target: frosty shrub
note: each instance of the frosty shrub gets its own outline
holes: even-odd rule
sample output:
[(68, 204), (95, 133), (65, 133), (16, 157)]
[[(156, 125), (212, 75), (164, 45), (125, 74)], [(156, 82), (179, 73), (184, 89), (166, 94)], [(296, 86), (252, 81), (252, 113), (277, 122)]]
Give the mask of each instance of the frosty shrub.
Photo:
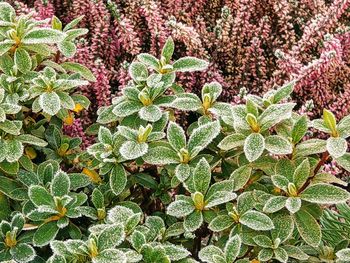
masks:
[[(324, 167), (331, 160), (350, 172), (350, 155), (346, 139), (350, 136), (350, 115), (337, 122), (332, 112), (324, 109), (323, 118), (310, 121), (307, 116), (298, 114), (290, 97), (295, 82), (288, 83), (260, 97), (251, 95), (245, 96), (245, 104), (236, 105), (220, 102), (222, 87), (216, 82), (204, 84), (200, 96), (186, 92), (176, 82), (176, 73), (203, 70), (209, 65), (206, 61), (191, 57), (173, 59), (174, 43), (170, 37), (166, 42), (159, 58), (146, 54), (139, 54), (129, 67), (131, 80), (120, 96), (114, 98), (112, 105), (99, 108), (97, 123), (90, 126), (88, 132), (96, 135), (96, 142), (85, 150), (80, 149), (81, 140), (63, 135), (61, 126), (72, 124), (75, 115), (89, 106), (89, 101), (81, 95), (74, 93), (74, 88), (95, 80), (89, 70), (83, 66), (69, 61), (75, 51), (75, 38), (88, 32), (77, 27), (80, 17), (65, 26), (55, 17), (50, 28), (46, 21), (34, 21), (30, 15), (17, 17), (11, 5), (0, 2), (0, 126), (1, 132), (0, 173), (0, 261), (6, 262), (93, 263), (172, 262), (182, 263), (205, 262), (209, 263), (290, 262), (349, 262), (350, 220), (348, 216), (350, 209), (345, 203), (350, 197), (345, 189), (346, 183), (328, 173)], [(185, 129), (178, 124), (176, 116), (186, 111), (198, 117)], [(323, 132), (326, 139), (313, 139), (308, 131), (310, 127)], [(335, 204), (336, 211), (326, 209)], [(330, 230), (337, 234), (332, 237)]]

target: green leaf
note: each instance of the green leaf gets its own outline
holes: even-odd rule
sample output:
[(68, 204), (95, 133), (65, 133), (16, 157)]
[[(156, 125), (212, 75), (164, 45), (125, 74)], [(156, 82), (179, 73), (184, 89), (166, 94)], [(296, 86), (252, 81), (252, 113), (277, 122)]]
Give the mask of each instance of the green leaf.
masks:
[(295, 258), (296, 259), (305, 261), (306, 260), (310, 257), (309, 256), (299, 248), (295, 246), (289, 245), (284, 245), (283, 248), (287, 253), (289, 257)]
[(121, 147), (119, 151), (120, 151), (120, 153), (125, 159), (130, 160), (136, 159), (146, 154), (148, 150), (148, 144), (146, 143), (138, 143), (134, 141), (126, 141)]
[(291, 213), (295, 213), (300, 210), (301, 206), (301, 199), (297, 197), (289, 197), (286, 201), (286, 207)]
[(16, 15), (15, 10), (10, 4), (5, 2), (1, 2), (0, 5), (0, 20), (6, 21), (8, 22), (12, 22)]
[(234, 191), (236, 191), (242, 188), (246, 185), (250, 178), (252, 172), (252, 168), (247, 165), (243, 165), (245, 166), (240, 167), (237, 169), (231, 174), (229, 179), (234, 181)]
[(172, 107), (179, 110), (186, 111), (196, 111), (201, 108), (202, 104), (198, 97), (196, 95), (190, 94), (186, 94), (188, 93), (182, 94), (182, 93), (178, 95), (177, 95), (176, 99), (171, 103), (171, 107)]
[(188, 144), (188, 149), (192, 158), (198, 154), (201, 150), (208, 146), (209, 143), (219, 134), (220, 130), (220, 125), (219, 121), (214, 121), (200, 126), (194, 130), (193, 131), (189, 139)]
[(227, 151), (233, 149), (237, 147), (240, 147), (244, 145), (244, 143), (246, 136), (242, 134), (236, 133), (235, 133), (225, 137), (218, 145), (219, 148)]
[(69, 193), (70, 185), (70, 180), (67, 174), (68, 173), (66, 173), (62, 171), (58, 171), (54, 176), (52, 180), (50, 189), (53, 196), (63, 197), (63, 196), (68, 194)]
[(348, 143), (347, 142), (344, 138), (338, 137), (331, 137), (327, 139), (327, 145), (326, 145), (328, 153), (334, 158), (338, 158), (344, 155), (345, 154), (348, 147)]
[(47, 142), (39, 138), (29, 134), (22, 134), (18, 136), (17, 139), (23, 143), (25, 143), (41, 147), (43, 147), (47, 146)]
[(167, 130), (167, 137), (170, 144), (175, 150), (180, 151), (181, 149), (186, 147), (186, 137), (184, 131), (181, 126), (174, 122), (170, 121)]
[(201, 211), (197, 210), (196, 210), (184, 218), (184, 229), (189, 232), (193, 232), (198, 229), (202, 225), (203, 221), (203, 216)]
[(14, 41), (3, 41), (1, 42), (0, 43), (0, 56), (1, 56), (8, 52), (14, 44)]
[(296, 146), (296, 154), (299, 156), (304, 156), (321, 153), (325, 152), (327, 150), (326, 147), (326, 142), (325, 140), (317, 139), (309, 139), (311, 140), (307, 140), (300, 143)]
[(264, 138), (261, 134), (257, 133), (251, 133), (246, 139), (244, 143), (244, 151), (245, 155), (249, 162), (252, 162), (258, 159), (262, 154), (265, 148), (265, 142)]
[(346, 138), (350, 136), (350, 115), (348, 115), (341, 120), (337, 126), (337, 130), (338, 130), (340, 136), (344, 138)]
[(226, 257), (226, 261), (229, 262), (234, 262), (235, 260), (238, 256), (240, 252), (242, 242), (240, 237), (238, 234), (230, 238), (229, 239), (226, 243), (224, 250), (224, 252)]
[(147, 243), (146, 238), (144, 234), (137, 230), (135, 230), (132, 234), (130, 238), (131, 244), (137, 251), (140, 251), (143, 245), (145, 245)]
[(294, 230), (294, 224), (292, 216), (286, 211), (281, 211), (273, 215), (273, 222), (275, 227), (272, 231), (271, 229), (271, 234), (272, 240), (280, 239), (281, 244), (282, 243), (291, 238)]
[(79, 73), (81, 76), (87, 80), (94, 82), (96, 81), (96, 79), (90, 70), (86, 67), (78, 63), (70, 62), (65, 62), (60, 65), (66, 70), (69, 71), (76, 73)]
[(141, 81), (146, 81), (148, 77), (148, 70), (146, 66), (142, 63), (138, 62), (132, 62), (129, 67), (129, 73), (132, 79), (138, 82)]
[[(14, 121), (5, 120), (4, 122), (0, 122), (0, 129), (6, 132), (7, 133), (14, 135), (19, 135), (21, 127), (18, 127)], [(22, 125), (22, 122), (21, 123)]]
[(299, 189), (304, 185), (308, 178), (310, 174), (310, 164), (308, 160), (309, 159), (305, 159), (295, 170), (293, 175), (293, 179), (295, 186)]
[(301, 116), (294, 124), (291, 133), (291, 135), (293, 143), (297, 143), (303, 138), (306, 133), (308, 129), (307, 117), (305, 116)]
[(157, 189), (158, 185), (157, 181), (151, 176), (149, 174), (143, 173), (133, 174), (133, 178), (135, 178), (136, 182), (146, 188), (153, 189)]
[(203, 60), (193, 57), (183, 57), (173, 63), (173, 68), (175, 71), (184, 72), (188, 72), (205, 70), (208, 67), (209, 63)]
[(263, 131), (277, 124), (283, 120), (285, 120), (291, 118), (293, 107), (294, 109), (295, 103), (285, 103), (283, 104), (274, 104), (269, 106), (259, 117), (258, 121)]
[(35, 246), (43, 247), (44, 246), (50, 243), (56, 236), (59, 230), (59, 229), (55, 220), (51, 222), (45, 223), (40, 226), (35, 232), (33, 238), (33, 242)]
[(206, 196), (207, 197), (206, 202), (206, 208), (210, 208), (221, 204), (226, 203), (236, 198), (237, 196), (235, 193), (227, 191), (217, 191), (212, 195), (208, 197)]
[(336, 163), (347, 171), (350, 172), (350, 153), (347, 153), (345, 154), (341, 157), (336, 159)]
[(298, 231), (300, 235), (307, 244), (314, 247), (318, 247), (321, 241), (321, 229), (317, 222), (315, 218), (307, 212), (303, 210), (300, 210), (294, 214), (294, 220), (296, 224)]
[(192, 213), (195, 209), (194, 204), (183, 200), (178, 200), (173, 202), (168, 206), (167, 210), (167, 214), (180, 218), (180, 217), (184, 217)]
[(113, 108), (112, 112), (118, 117), (125, 117), (133, 114), (139, 111), (143, 106), (140, 102), (132, 101), (124, 101), (120, 103), (119, 103)]
[(138, 55), (137, 58), (140, 62), (152, 68), (153, 69), (158, 70), (160, 65), (159, 64), (159, 60), (153, 56), (149, 54), (145, 53), (142, 53)]
[(272, 221), (269, 217), (264, 214), (260, 212), (251, 210), (252, 211), (248, 211), (241, 216), (239, 220), (240, 223), (254, 230), (263, 231), (270, 230), (274, 228), (274, 225)]
[(19, 243), (21, 244), (18, 244), (14, 247), (10, 249), (10, 253), (17, 262), (29, 262), (33, 260), (35, 258), (36, 254), (35, 250), (29, 245), (24, 243)]
[(35, 28), (26, 33), (22, 39), (22, 43), (25, 44), (54, 44), (63, 41), (66, 36), (65, 34), (57, 30), (46, 28)]
[(273, 96), (273, 103), (278, 103), (284, 99), (288, 98), (291, 94), (293, 91), (294, 86), (295, 82), (296, 81), (291, 81), (293, 82), (290, 82), (277, 89)]
[(272, 136), (268, 136), (265, 140), (265, 147), (270, 153), (278, 155), (288, 154), (292, 153), (292, 146), (290, 142), (286, 139), (280, 136), (276, 135), (270, 135)]
[(72, 58), (75, 55), (76, 51), (76, 46), (73, 42), (69, 41), (62, 41), (57, 44), (59, 50), (64, 56), (68, 58)]
[(23, 154), (24, 147), (20, 141), (13, 139), (12, 140), (8, 140), (5, 144), (7, 156), (6, 155), (6, 160), (11, 163), (18, 161)]
[(286, 197), (282, 196), (274, 196), (267, 200), (267, 201), (264, 206), (263, 211), (266, 213), (274, 213), (284, 208), (286, 203)]
[(287, 253), (283, 248), (279, 247), (278, 248), (274, 250), (274, 254), (276, 259), (280, 262), (286, 263), (288, 260), (288, 255)]
[(327, 127), (328, 128), (333, 132), (337, 131), (336, 130), (336, 119), (333, 113), (330, 111), (326, 109), (323, 109), (323, 118), (324, 122)]
[(229, 216), (225, 215), (220, 215), (216, 217), (210, 222), (210, 223), (208, 227), (211, 230), (215, 232), (220, 232), (228, 228), (232, 225), (234, 224), (234, 223), (233, 219)]
[(138, 113), (141, 119), (145, 120), (149, 122), (155, 122), (161, 119), (162, 115), (162, 111), (161, 110), (158, 106), (155, 105), (152, 105), (148, 106), (142, 107)]
[(176, 261), (185, 258), (190, 255), (190, 252), (185, 248), (183, 246), (170, 244), (164, 244), (163, 247), (166, 253), (172, 261)]
[(225, 258), (225, 255), (221, 249), (217, 247), (212, 245), (208, 245), (208, 246), (203, 247), (200, 251), (198, 255), (199, 259), (204, 262), (211, 263), (216, 263), (215, 259), (214, 261), (214, 256), (218, 256), (224, 258)]
[(315, 184), (308, 187), (300, 194), (300, 198), (303, 200), (313, 203), (324, 204), (335, 204), (345, 202), (350, 198), (350, 193), (345, 190), (335, 186), (327, 184), (323, 184), (322, 183), (318, 184)]
[(54, 92), (45, 92), (39, 96), (39, 104), (43, 111), (44, 112), (52, 116), (56, 115), (59, 111), (61, 109), (61, 105), (59, 96)]
[(257, 235), (253, 237), (254, 242), (259, 246), (265, 248), (270, 248), (274, 245), (273, 244), (271, 240), (268, 236), (264, 235)]
[(150, 164), (162, 165), (174, 163), (179, 163), (180, 161), (179, 157), (176, 152), (172, 149), (168, 147), (162, 146), (155, 146), (157, 147), (153, 147), (149, 148), (148, 152), (142, 157), (144, 161)]
[(266, 262), (267, 262), (272, 258), (273, 254), (273, 250), (268, 248), (264, 248), (258, 253), (258, 257), (259, 261)]
[(209, 163), (207, 162), (205, 158), (202, 158), (198, 163), (195, 168), (194, 171), (193, 182), (194, 180), (194, 187), (195, 191), (200, 192), (204, 194), (206, 193), (209, 187), (211, 179), (211, 171)]
[(97, 188), (95, 188), (92, 193), (92, 197), (91, 200), (96, 209), (101, 209), (105, 207), (104, 202), (104, 197), (101, 191)]
[(34, 204), (37, 206), (46, 205), (53, 207), (55, 207), (55, 203), (53, 198), (49, 192), (43, 187), (38, 185), (33, 185), (29, 187), (28, 194), (29, 198), (32, 202)]
[(164, 45), (162, 50), (161, 55), (162, 56), (166, 59), (166, 63), (169, 63), (172, 56), (174, 52), (174, 42), (172, 38), (170, 37), (169, 37)]
[(115, 195), (119, 195), (124, 189), (126, 185), (127, 181), (127, 176), (124, 169), (122, 165), (115, 165), (112, 170), (110, 174), (110, 187), (112, 191)]
[(97, 244), (98, 242), (98, 247), (99, 251), (103, 251), (103, 250), (112, 248), (122, 243), (125, 237), (124, 227), (120, 224), (116, 224), (118, 225), (112, 225), (108, 226), (99, 234)]
[(26, 50), (21, 48), (17, 48), (14, 54), (14, 60), (15, 64), (20, 72), (25, 73), (31, 70), (32, 66), (32, 62), (31, 58), (29, 54)]

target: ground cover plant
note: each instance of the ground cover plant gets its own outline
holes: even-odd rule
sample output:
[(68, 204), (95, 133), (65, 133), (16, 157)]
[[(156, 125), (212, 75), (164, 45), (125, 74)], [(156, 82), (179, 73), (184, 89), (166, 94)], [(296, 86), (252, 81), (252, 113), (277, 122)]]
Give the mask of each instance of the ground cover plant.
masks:
[[(349, 207), (346, 203), (350, 198), (346, 183), (329, 172), (326, 165), (331, 161), (350, 172), (350, 155), (346, 139), (350, 136), (350, 115), (338, 120), (330, 110), (324, 108), (320, 118), (312, 118), (296, 110), (296, 104), (291, 98), (299, 78), (272, 88), (262, 96), (247, 94), (243, 96), (244, 102), (233, 104), (219, 101), (224, 87), (214, 80), (204, 84), (199, 94), (186, 92), (177, 80), (178, 74), (206, 70), (210, 64), (205, 60), (190, 56), (174, 57), (176, 46), (172, 38), (167, 38), (158, 57), (147, 53), (139, 53), (128, 67), (130, 80), (110, 105), (99, 105), (96, 122), (88, 128), (89, 134), (95, 134), (95, 141), (84, 149), (81, 138), (66, 136), (63, 125), (71, 125), (91, 104), (79, 88), (99, 80), (86, 66), (72, 61), (76, 51), (76, 40), (89, 32), (78, 26), (83, 17), (78, 17), (68, 23), (62, 23), (58, 17), (40, 21), (34, 17), (34, 13), (18, 15), (9, 3), (0, 2), (0, 128), (1, 132), (0, 163), (0, 262), (124, 262), (176, 262), (181, 263), (204, 262), (210, 263), (253, 262), (350, 262)], [(185, 125), (178, 120), (182, 113), (190, 113), (194, 120)], [(320, 138), (314, 137), (316, 130), (324, 135)]]

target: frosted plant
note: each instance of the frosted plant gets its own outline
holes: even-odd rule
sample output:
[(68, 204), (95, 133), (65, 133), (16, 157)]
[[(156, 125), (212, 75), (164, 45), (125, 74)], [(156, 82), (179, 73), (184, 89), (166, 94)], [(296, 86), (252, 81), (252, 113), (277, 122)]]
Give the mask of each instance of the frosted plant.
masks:
[[(240, 97), (231, 104), (220, 102), (220, 95), (227, 95), (218, 80), (202, 85), (201, 95), (183, 92), (188, 86), (181, 87), (178, 82), (187, 76), (176, 73), (205, 70), (208, 65), (207, 61), (191, 57), (179, 58), (173, 55), (175, 46), (173, 40), (160, 34), (159, 39), (164, 45), (159, 58), (142, 52), (129, 66), (130, 81), (121, 94), (113, 99), (112, 105), (100, 107), (97, 111), (98, 119), (86, 130), (85, 138), (71, 138), (61, 132), (74, 123), (80, 123), (78, 134), (83, 134), (81, 119), (75, 121), (89, 105), (88, 99), (73, 90), (81, 86), (85, 89), (89, 81), (96, 80), (89, 69), (68, 59), (75, 54), (75, 38), (86, 33), (85, 29), (75, 28), (79, 22), (95, 21), (90, 34), (96, 38), (105, 38), (107, 34), (101, 32), (109, 21), (93, 20), (106, 12), (103, 1), (77, 1), (85, 8), (91, 9), (92, 14), (87, 19), (80, 17), (65, 25), (55, 17), (48, 23), (35, 20), (32, 15), (16, 16), (12, 7), (5, 2), (0, 3), (0, 96), (0, 260), (13, 262), (94, 263), (116, 262), (129, 263), (175, 263), (322, 262), (349, 262), (349, 207), (345, 204), (350, 198), (346, 182), (329, 173), (328, 165), (331, 161), (350, 172), (350, 160), (346, 140), (349, 136), (349, 115), (337, 121), (331, 111), (325, 110), (321, 120), (310, 120), (290, 98), (300, 79), (275, 88), (262, 96), (252, 95), (242, 89)], [(152, 33), (161, 31), (156, 2), (152, 0), (148, 9), (140, 6), (148, 24), (153, 24)], [(315, 138), (309, 131), (310, 126), (326, 134), (324, 139)], [(179, 124), (184, 110), (189, 115), (187, 128)], [(233, 16), (225, 9), (220, 24)], [(85, 150), (79, 147), (83, 139), (91, 145)], [(98, 71), (97, 84), (106, 81)], [(189, 30), (176, 21), (172, 23), (183, 30)], [(114, 33), (123, 36), (118, 27), (118, 32), (110, 32), (114, 42)], [(149, 20), (150, 11), (156, 17), (156, 21)], [(94, 42), (91, 51), (102, 42)], [(118, 14), (117, 6), (113, 6), (114, 15)], [(116, 46), (112, 44), (105, 47), (111, 50)], [(243, 18), (238, 9), (237, 19)], [(94, 58), (97, 53), (85, 54)]]

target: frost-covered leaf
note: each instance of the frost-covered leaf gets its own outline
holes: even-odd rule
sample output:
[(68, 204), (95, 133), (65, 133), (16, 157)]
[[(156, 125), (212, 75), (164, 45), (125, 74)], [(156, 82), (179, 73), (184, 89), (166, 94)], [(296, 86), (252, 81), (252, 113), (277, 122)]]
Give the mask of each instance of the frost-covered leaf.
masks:
[(287, 245), (283, 246), (283, 248), (287, 253), (289, 257), (294, 258), (300, 260), (306, 260), (310, 257), (307, 254), (298, 247), (290, 245)]
[(204, 194), (206, 193), (209, 187), (211, 179), (211, 170), (209, 164), (206, 160), (205, 158), (202, 158), (195, 167), (193, 175), (194, 187), (195, 191), (200, 192)]
[(35, 258), (36, 254), (35, 250), (29, 245), (24, 243), (22, 243), (18, 244), (10, 249), (10, 253), (16, 261), (21, 263), (24, 262), (29, 262), (33, 260)]
[(343, 168), (348, 171), (350, 171), (350, 153), (346, 153), (341, 157), (336, 159), (337, 164)]
[(127, 263), (127, 258), (125, 254), (120, 250), (114, 249), (106, 249), (101, 252), (95, 257), (92, 259), (92, 263), (111, 263), (109, 262), (118, 263)]
[(259, 117), (258, 122), (260, 123), (262, 131), (263, 130), (265, 130), (277, 124), (283, 120), (291, 118), (292, 111), (293, 107), (294, 109), (295, 103), (286, 103), (282, 104), (274, 104), (269, 106)]
[(214, 121), (212, 122), (208, 122), (207, 124), (201, 125), (193, 131), (189, 139), (188, 144), (188, 149), (192, 158), (193, 157), (195, 156), (203, 149), (219, 134), (221, 126), (220, 125), (219, 121)]
[(273, 245), (273, 243), (269, 236), (263, 235), (257, 235), (253, 237), (254, 242), (259, 246), (265, 248), (271, 248)]
[(341, 137), (346, 138), (350, 136), (350, 115), (349, 115), (345, 117), (338, 123), (337, 128), (338, 131)]
[(163, 249), (164, 248), (166, 253), (169, 257), (172, 260), (177, 261), (175, 260), (180, 260), (190, 255), (190, 253), (187, 249), (183, 247), (178, 245), (166, 244), (167, 245), (163, 245)]
[(123, 226), (120, 224), (116, 224), (118, 225), (112, 225), (108, 226), (99, 234), (98, 239), (98, 247), (100, 251), (104, 251), (103, 250), (112, 248), (119, 245), (124, 239), (125, 238), (125, 234)]
[(336, 257), (337, 255), (338, 259), (347, 262), (345, 261), (350, 261), (350, 248), (346, 248), (341, 250), (340, 249), (337, 253), (336, 251)]
[(225, 255), (223, 251), (219, 248), (215, 246), (211, 245), (210, 245), (202, 248), (199, 253), (198, 256), (201, 261), (209, 263), (213, 263), (215, 262), (213, 258), (215, 256), (219, 256), (223, 258), (225, 258)]
[(127, 181), (127, 177), (124, 169), (122, 165), (117, 165), (113, 167), (111, 172), (110, 175), (110, 187), (112, 191), (115, 195), (119, 195), (124, 189), (126, 185)]
[(140, 102), (132, 101), (124, 101), (119, 103), (113, 108), (112, 112), (118, 117), (125, 117), (133, 114), (139, 111), (143, 106)]
[(179, 157), (177, 153), (172, 149), (168, 147), (160, 146), (155, 146), (157, 147), (153, 147), (149, 148), (148, 152), (142, 157), (144, 161), (150, 164), (162, 165), (174, 163), (179, 163)]
[(96, 79), (90, 70), (86, 67), (85, 66), (78, 63), (70, 62), (65, 62), (60, 65), (66, 70), (69, 71), (76, 73), (79, 73), (81, 76), (87, 80), (94, 82), (96, 81)]
[(129, 160), (135, 159), (142, 156), (146, 154), (148, 150), (148, 144), (146, 143), (138, 143), (134, 141), (127, 141), (121, 146), (120, 151), (121, 155), (126, 159)]
[(275, 93), (273, 95), (273, 103), (278, 103), (284, 99), (288, 98), (293, 91), (294, 86), (295, 82), (296, 81), (291, 81), (293, 82), (290, 82), (277, 89)]
[(175, 150), (180, 151), (180, 149), (185, 148), (186, 144), (186, 137), (184, 131), (181, 126), (176, 123), (171, 121), (168, 126), (167, 131), (167, 137), (170, 144)]
[(314, 203), (325, 204), (333, 204), (345, 202), (350, 198), (350, 193), (343, 189), (332, 185), (320, 183), (321, 184), (315, 184), (308, 187), (300, 194), (300, 198), (303, 200)]
[(51, 189), (50, 189), (53, 196), (63, 197), (63, 196), (68, 194), (69, 193), (70, 185), (70, 180), (67, 174), (68, 173), (62, 172), (64, 171), (59, 171), (59, 172), (55, 174), (51, 183)]
[(307, 131), (308, 127), (307, 118), (306, 116), (301, 116), (294, 124), (291, 133), (291, 135), (293, 143), (297, 143), (303, 138)]
[(17, 48), (14, 54), (14, 60), (15, 64), (20, 72), (25, 73), (31, 70), (32, 66), (32, 62), (31, 58), (29, 54), (25, 49), (21, 48)]
[(144, 64), (152, 68), (153, 69), (158, 70), (160, 65), (159, 64), (159, 60), (153, 56), (149, 54), (145, 53), (140, 53), (142, 54), (137, 55), (137, 59)]
[(224, 230), (228, 228), (229, 227), (234, 224), (234, 223), (233, 219), (229, 216), (225, 215), (220, 215), (216, 217), (210, 222), (210, 223), (208, 227), (211, 230), (215, 232), (219, 232)]
[(218, 191), (206, 199), (207, 204), (206, 204), (205, 208), (210, 208), (221, 204), (226, 203), (236, 198), (237, 196), (235, 193), (226, 191)]
[(59, 50), (64, 56), (68, 58), (72, 58), (75, 54), (77, 49), (75, 44), (73, 42), (69, 41), (62, 41), (57, 44), (57, 46)]
[(180, 182), (184, 182), (191, 174), (191, 169), (189, 165), (187, 164), (180, 164), (176, 166), (175, 171), (175, 175)]
[(183, 57), (174, 62), (172, 66), (175, 71), (184, 72), (200, 71), (205, 69), (208, 67), (209, 63), (203, 60), (193, 57)]
[(185, 111), (197, 111), (201, 106), (201, 102), (198, 97), (194, 95), (192, 96), (189, 95), (191, 94), (180, 94), (180, 95), (176, 97), (174, 101), (171, 103), (171, 107), (173, 107), (173, 108)]
[(327, 145), (326, 145), (328, 153), (334, 158), (338, 158), (344, 155), (345, 154), (348, 147), (348, 143), (347, 142), (344, 138), (338, 137), (331, 137), (327, 139)]
[(291, 213), (295, 213), (300, 210), (301, 206), (301, 199), (297, 197), (289, 197), (286, 201), (286, 207)]
[(283, 248), (279, 247), (278, 248), (274, 250), (274, 254), (276, 259), (280, 262), (285, 263), (287, 263), (288, 259), (288, 255), (286, 251)]
[(148, 77), (148, 72), (147, 68), (143, 63), (137, 62), (132, 62), (129, 67), (129, 73), (133, 80), (138, 81), (145, 81)]
[(267, 200), (267, 201), (264, 206), (263, 211), (266, 213), (274, 213), (284, 208), (286, 203), (286, 197), (282, 196), (274, 196)]
[(310, 174), (310, 164), (308, 160), (309, 159), (305, 159), (295, 170), (293, 175), (293, 179), (294, 183), (297, 188), (298, 189), (302, 187), (304, 185), (308, 178)]
[(46, 28), (34, 28), (25, 34), (22, 40), (23, 45), (24, 44), (52, 44), (57, 43), (63, 41), (63, 40), (66, 36), (64, 33), (57, 30)]
[(29, 134), (22, 134), (18, 136), (17, 139), (23, 143), (25, 143), (37, 146), (43, 147), (47, 146), (47, 142), (39, 138)]
[(237, 133), (235, 133), (230, 135), (229, 135), (222, 140), (218, 145), (219, 148), (223, 150), (229, 150), (233, 149), (237, 147), (240, 147), (244, 145), (244, 141), (246, 137), (245, 135)]
[(184, 217), (192, 213), (194, 210), (195, 209), (194, 204), (191, 203), (183, 200), (177, 200), (179, 201), (175, 201), (170, 204), (167, 209), (167, 214), (177, 217)]
[(0, 20), (6, 21), (8, 22), (12, 22), (14, 17), (16, 16), (16, 14), (15, 10), (10, 4), (5, 2), (1, 2), (0, 5)]
[(226, 261), (229, 262), (234, 262), (237, 257), (238, 257), (241, 247), (242, 242), (240, 237), (238, 234), (230, 238), (229, 239), (226, 243), (224, 250), (224, 252), (226, 257)]
[(43, 205), (54, 206), (55, 204), (53, 198), (49, 192), (43, 187), (38, 185), (34, 185), (30, 186), (28, 191), (28, 195), (31, 201), (32, 202), (37, 206)]
[(249, 180), (251, 175), (252, 169), (252, 168), (247, 165), (240, 167), (233, 172), (230, 176), (230, 180), (233, 180), (234, 182), (234, 191), (236, 191), (244, 187)]
[(13, 139), (5, 142), (6, 154), (6, 160), (11, 163), (15, 162), (19, 160), (23, 154), (24, 147), (20, 141)]
[(35, 232), (34, 236), (33, 237), (33, 242), (35, 246), (37, 246), (41, 247), (46, 245), (50, 243), (56, 236), (59, 230), (59, 229), (55, 220), (51, 222), (45, 223), (40, 226), (39, 227)]
[(162, 118), (162, 113), (159, 107), (154, 105), (149, 105), (151, 106), (142, 107), (138, 114), (139, 114), (140, 118), (147, 121), (151, 122), (155, 122)]
[(162, 49), (161, 55), (165, 58), (167, 63), (169, 62), (173, 54), (174, 50), (174, 42), (172, 38), (170, 36), (166, 41)]
[(244, 143), (244, 151), (245, 155), (249, 162), (252, 162), (259, 158), (262, 154), (265, 148), (265, 140), (263, 136), (261, 134), (257, 133), (251, 133), (246, 139)]
[(61, 107), (60, 99), (56, 92), (45, 92), (39, 96), (39, 104), (43, 111), (48, 114), (52, 116), (56, 115), (60, 109)]
[(263, 262), (267, 262), (272, 258), (273, 254), (273, 250), (268, 248), (263, 248), (258, 254), (258, 259)]
[(130, 238), (131, 245), (138, 251), (140, 251), (143, 245), (145, 245), (147, 243), (145, 235), (141, 232), (137, 230), (135, 230), (132, 234)]
[(270, 230), (274, 228), (274, 225), (272, 221), (269, 217), (264, 214), (260, 212), (251, 210), (252, 211), (248, 211), (241, 216), (239, 220), (240, 223), (250, 228), (255, 230), (262, 231)]
[(326, 147), (326, 142), (325, 140), (317, 139), (309, 139), (311, 140), (307, 140), (300, 143), (296, 146), (296, 152), (298, 156), (304, 156), (321, 153), (325, 152), (327, 150)]
[(294, 214), (294, 220), (297, 227), (299, 233), (305, 242), (311, 246), (316, 247), (318, 247), (321, 241), (321, 229), (318, 223), (314, 217), (306, 211), (302, 210), (300, 210)]
[(4, 41), (0, 42), (0, 56), (4, 55), (4, 54), (10, 50), (14, 43), (14, 41)]
[(202, 225), (203, 221), (203, 216), (201, 211), (197, 210), (196, 210), (184, 218), (184, 229), (189, 232), (193, 232), (199, 228)]
[(274, 154), (278, 154), (282, 155), (284, 154), (288, 154), (292, 153), (292, 146), (290, 142), (286, 139), (280, 136), (276, 135), (272, 135), (265, 138), (265, 148), (270, 152)]

